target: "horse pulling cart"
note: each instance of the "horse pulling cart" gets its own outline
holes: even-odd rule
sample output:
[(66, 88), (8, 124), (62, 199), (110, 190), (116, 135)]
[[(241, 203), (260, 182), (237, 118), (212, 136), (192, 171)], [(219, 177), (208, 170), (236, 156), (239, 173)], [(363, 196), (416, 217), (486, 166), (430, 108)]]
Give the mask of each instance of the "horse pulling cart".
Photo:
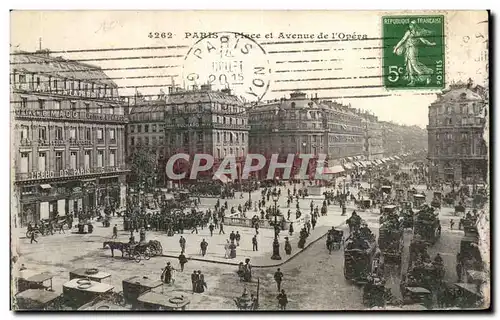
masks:
[(139, 263), (142, 259), (147, 260), (154, 256), (161, 255), (162, 253), (162, 247), (159, 241), (153, 240), (148, 242), (132, 243), (134, 244), (128, 243), (109, 241), (103, 242), (103, 248), (109, 247), (111, 249), (112, 257), (114, 257), (114, 250), (118, 250), (122, 252), (122, 258), (126, 257)]

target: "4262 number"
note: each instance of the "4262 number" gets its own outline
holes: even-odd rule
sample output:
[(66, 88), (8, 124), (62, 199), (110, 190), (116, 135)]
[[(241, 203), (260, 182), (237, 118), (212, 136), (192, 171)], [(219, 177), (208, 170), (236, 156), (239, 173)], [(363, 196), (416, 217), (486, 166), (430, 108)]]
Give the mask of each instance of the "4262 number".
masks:
[(148, 35), (149, 38), (160, 39), (171, 39), (173, 35), (171, 32), (150, 32)]

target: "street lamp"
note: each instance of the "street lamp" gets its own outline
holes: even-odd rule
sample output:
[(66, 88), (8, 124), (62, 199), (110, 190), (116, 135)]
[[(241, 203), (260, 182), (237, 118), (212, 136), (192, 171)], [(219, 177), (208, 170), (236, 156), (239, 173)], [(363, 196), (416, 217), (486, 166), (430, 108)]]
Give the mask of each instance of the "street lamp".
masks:
[(277, 191), (272, 192), (272, 199), (274, 202), (274, 233), (273, 250), (273, 254), (271, 258), (273, 260), (281, 260), (280, 251), (280, 246), (278, 241), (277, 216), (278, 215), (277, 202), (279, 198)]
[(343, 188), (342, 205), (342, 212), (341, 216), (346, 215), (346, 198), (347, 200), (346, 193), (346, 179), (347, 178), (343, 177)]

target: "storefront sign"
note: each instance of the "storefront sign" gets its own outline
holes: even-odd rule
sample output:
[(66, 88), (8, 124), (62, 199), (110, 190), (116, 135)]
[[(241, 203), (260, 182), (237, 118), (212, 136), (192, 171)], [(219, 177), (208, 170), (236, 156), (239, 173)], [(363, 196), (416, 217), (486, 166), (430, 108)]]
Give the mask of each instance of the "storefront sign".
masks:
[(31, 110), (16, 110), (15, 113), (16, 117), (24, 117), (33, 118), (38, 117), (52, 119), (56, 118), (61, 119), (89, 120), (114, 121), (124, 121), (127, 119), (122, 115), (113, 114), (95, 113), (90, 113), (82, 111), (62, 110)]
[(56, 171), (46, 171), (40, 172), (42, 171), (29, 172), (29, 179), (45, 179), (62, 177), (81, 176), (79, 175), (96, 174), (114, 172), (120, 171), (121, 169), (117, 167), (102, 167), (98, 168), (90, 168), (68, 169)]

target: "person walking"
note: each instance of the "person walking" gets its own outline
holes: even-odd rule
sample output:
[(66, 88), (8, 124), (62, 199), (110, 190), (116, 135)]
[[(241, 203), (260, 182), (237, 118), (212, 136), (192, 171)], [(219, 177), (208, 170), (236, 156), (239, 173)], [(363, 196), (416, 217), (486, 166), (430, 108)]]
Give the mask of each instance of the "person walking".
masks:
[(235, 235), (234, 231), (231, 231), (229, 238), (231, 242), (234, 242), (235, 240)]
[(219, 226), (220, 230), (219, 231), (219, 236), (222, 232), (222, 234), (225, 234), (224, 229), (224, 225), (222, 221), (221, 221)]
[(285, 290), (281, 290), (281, 292), (277, 297), (278, 302), (280, 311), (281, 310), (286, 310), (286, 306), (288, 302), (287, 296), (285, 292)]
[(289, 235), (292, 236), (294, 231), (293, 224), (293, 222), (291, 222), (289, 228)]
[(184, 266), (188, 261), (185, 255), (184, 256), (184, 252), (182, 251), (178, 258), (179, 259), (180, 269), (181, 267), (181, 272), (183, 272), (184, 268)]
[(204, 238), (200, 244), (201, 252), (202, 256), (205, 256), (207, 251), (208, 245), (208, 244), (205, 240)]
[(276, 282), (277, 286), (277, 290), (279, 293), (281, 289), (281, 285), (283, 278), (283, 274), (280, 270), (280, 268), (278, 268), (276, 272), (274, 274), (274, 279)]
[(196, 290), (196, 287), (199, 280), (199, 276), (196, 270), (191, 274), (192, 288), (193, 294)]
[(33, 241), (37, 243), (38, 243), (38, 242), (35, 237), (35, 231), (32, 231), (31, 234), (30, 241), (31, 239), (30, 244), (34, 243), (33, 242)]
[(240, 236), (239, 231), (236, 231), (235, 239), (236, 241), (236, 245), (239, 246), (239, 243), (241, 239), (241, 234)]
[(258, 251), (258, 248), (257, 235), (253, 235), (255, 236), (252, 238), (253, 251)]
[(185, 252), (186, 243), (186, 239), (182, 236), (181, 235), (179, 242), (181, 249), (181, 251)]
[(210, 234), (211, 238), (213, 236), (213, 232), (215, 228), (214, 224), (212, 223), (211, 222), (209, 226)]
[(113, 232), (112, 239), (116, 239), (117, 238), (118, 228), (117, 230), (117, 225), (115, 224), (113, 228)]
[(285, 253), (288, 255), (290, 255), (292, 250), (292, 246), (291, 245), (288, 237), (285, 237)]

